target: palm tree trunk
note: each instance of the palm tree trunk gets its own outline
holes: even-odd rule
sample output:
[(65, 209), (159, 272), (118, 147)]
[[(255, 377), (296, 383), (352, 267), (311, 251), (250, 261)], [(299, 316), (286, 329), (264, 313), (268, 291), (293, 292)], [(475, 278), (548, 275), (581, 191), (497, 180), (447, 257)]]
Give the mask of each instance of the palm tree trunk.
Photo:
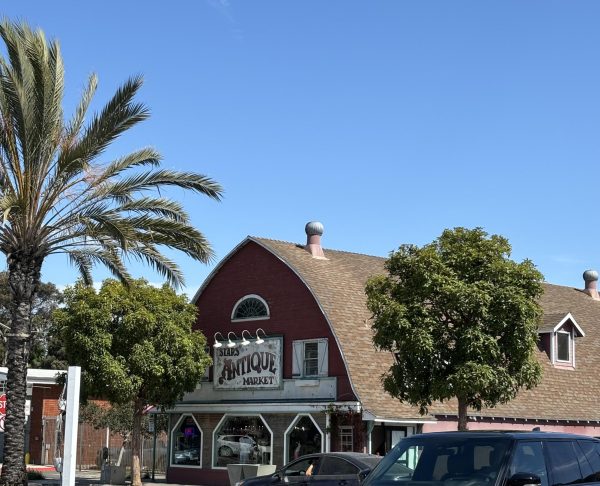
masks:
[(10, 311), (11, 315), (11, 328), (7, 336), (7, 358), (8, 370), (6, 386), (7, 407), (6, 412), (4, 438), (4, 454), (2, 470), (0, 477), (0, 486), (14, 486), (27, 484), (27, 477), (25, 463), (25, 429), (26, 419), (25, 412), (27, 381), (27, 368), (30, 344), (31, 315), (32, 303), (39, 284), (42, 260), (23, 253), (9, 255), (8, 262), (9, 283), (11, 295)]
[(458, 397), (458, 431), (464, 431), (468, 430), (467, 400), (464, 398)]
[(132, 486), (142, 486), (141, 475), (141, 464), (140, 460), (141, 442), (141, 430), (143, 409), (143, 405), (140, 401), (136, 401), (134, 408), (132, 438), (132, 461), (131, 472)]

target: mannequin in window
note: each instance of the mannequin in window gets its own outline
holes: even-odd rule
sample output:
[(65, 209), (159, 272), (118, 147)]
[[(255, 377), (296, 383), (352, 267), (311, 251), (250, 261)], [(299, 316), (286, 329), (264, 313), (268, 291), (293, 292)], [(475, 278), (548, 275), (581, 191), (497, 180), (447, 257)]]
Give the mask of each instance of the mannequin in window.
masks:
[(298, 441), (294, 450), (293, 457), (295, 459), (296, 459), (300, 457), (301, 443), (299, 442)]

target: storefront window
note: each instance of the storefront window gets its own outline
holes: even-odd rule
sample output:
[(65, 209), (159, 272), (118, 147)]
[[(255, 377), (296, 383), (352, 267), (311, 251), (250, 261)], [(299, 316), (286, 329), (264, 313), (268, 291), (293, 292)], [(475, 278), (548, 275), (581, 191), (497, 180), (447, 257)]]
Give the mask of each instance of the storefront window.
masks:
[(172, 448), (171, 465), (201, 466), (201, 454), (202, 432), (192, 415), (183, 415), (173, 430), (172, 435)]
[(224, 417), (215, 431), (213, 448), (214, 454), (214, 467), (225, 467), (229, 464), (270, 464), (272, 453), (272, 433), (260, 416), (228, 416)]
[(299, 415), (288, 430), (286, 434), (287, 447), (288, 455), (286, 463), (298, 458), (303, 455), (312, 453), (321, 452), (321, 445), (323, 442), (323, 434), (310, 415)]

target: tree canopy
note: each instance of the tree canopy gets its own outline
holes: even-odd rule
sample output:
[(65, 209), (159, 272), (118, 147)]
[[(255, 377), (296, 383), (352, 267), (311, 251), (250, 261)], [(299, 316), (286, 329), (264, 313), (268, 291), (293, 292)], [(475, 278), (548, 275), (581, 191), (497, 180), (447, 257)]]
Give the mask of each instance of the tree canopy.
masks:
[[(64, 342), (69, 364), (82, 366), (82, 391), (84, 395), (109, 400), (113, 405), (131, 406), (133, 410), (132, 450), (134, 455), (134, 483), (139, 480), (139, 449), (142, 417), (149, 406), (170, 407), (186, 393), (194, 390), (212, 360), (206, 350), (207, 344), (202, 332), (192, 331), (197, 309), (193, 304), (188, 304), (185, 296), (178, 295), (167, 285), (157, 289), (143, 280), (134, 280), (127, 286), (114, 280), (106, 280), (98, 292), (81, 282), (65, 290), (65, 306), (55, 312), (56, 325)], [(136, 455), (138, 460), (136, 473), (135, 468)]]
[(391, 254), (385, 265), (388, 274), (372, 278), (366, 286), (367, 304), (373, 315), (373, 342), (377, 348), (395, 353), (395, 362), (382, 378), (384, 389), (393, 397), (419, 407), (423, 415), (435, 401), (458, 399), (459, 429), (467, 429), (467, 407), (479, 410), (512, 400), (521, 388), (530, 388), (538, 384), (541, 378), (541, 367), (535, 357), (538, 324), (542, 312), (537, 300), (542, 294), (542, 275), (530, 260), (516, 262), (510, 259), (511, 247), (507, 239), (497, 235), (489, 235), (480, 228), (472, 229), (456, 228), (444, 231), (434, 242), (423, 246), (403, 245)]

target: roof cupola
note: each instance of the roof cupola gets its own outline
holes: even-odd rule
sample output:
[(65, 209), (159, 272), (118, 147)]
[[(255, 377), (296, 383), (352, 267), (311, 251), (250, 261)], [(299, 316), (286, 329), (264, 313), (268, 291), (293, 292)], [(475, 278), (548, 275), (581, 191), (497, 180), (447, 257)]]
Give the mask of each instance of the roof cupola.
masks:
[(324, 228), (321, 222), (316, 221), (312, 221), (307, 223), (305, 227), (305, 231), (307, 236), (307, 243), (305, 248), (314, 258), (325, 259), (325, 256), (321, 244), (321, 237), (324, 231)]
[(585, 287), (584, 291), (591, 296), (594, 300), (600, 300), (600, 296), (597, 289), (598, 276), (598, 272), (595, 270), (587, 270), (583, 273), (583, 277), (585, 282)]

